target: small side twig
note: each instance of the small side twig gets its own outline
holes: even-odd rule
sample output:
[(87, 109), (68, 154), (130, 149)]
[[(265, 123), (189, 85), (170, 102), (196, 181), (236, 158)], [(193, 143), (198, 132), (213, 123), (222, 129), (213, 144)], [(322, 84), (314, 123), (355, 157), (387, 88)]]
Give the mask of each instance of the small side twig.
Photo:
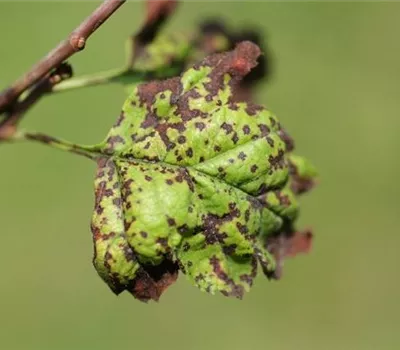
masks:
[(21, 119), (25, 112), (31, 107), (44, 95), (52, 91), (55, 86), (64, 80), (70, 78), (72, 75), (72, 67), (67, 63), (63, 63), (50, 73), (43, 78), (36, 84), (28, 90), (25, 91), (26, 96), (20, 100), (18, 100), (10, 106), (5, 118), (0, 124), (0, 140), (8, 138), (15, 132), (19, 119)]
[(178, 0), (146, 0), (146, 16), (144, 21), (138, 31), (131, 36), (127, 54), (127, 62), (123, 67), (74, 78), (62, 82), (53, 87), (52, 92), (61, 92), (95, 85), (106, 84), (114, 82), (120, 82), (126, 78), (131, 82), (144, 80), (144, 73), (135, 69), (136, 60), (142, 53), (146, 46), (150, 44), (155, 38), (162, 27), (171, 16), (178, 4)]
[[(63, 41), (46, 56), (32, 67), (30, 71), (18, 79), (9, 87), (0, 94), (0, 114), (6, 114), (0, 125), (0, 140), (11, 136), (16, 129), (16, 125), (28, 108), (32, 105), (46, 92), (50, 84), (55, 85), (55, 82), (48, 79), (51, 71), (58, 68), (63, 62), (74, 54), (84, 49), (87, 39), (127, 0), (106, 0), (93, 12), (71, 33), (67, 39)], [(18, 100), (21, 95), (30, 88), (32, 89), (24, 101), (20, 103)]]
[(143, 72), (135, 70), (135, 63), (145, 47), (152, 42), (163, 25), (174, 11), (178, 2), (177, 0), (146, 0), (146, 17), (138, 32), (132, 36), (129, 52), (129, 59), (124, 67), (70, 79), (72, 75), (72, 68), (64, 61), (75, 53), (84, 49), (87, 40), (92, 33), (122, 5), (127, 0), (106, 0), (71, 33), (67, 39), (62, 42), (28, 72), (0, 94), (0, 118), (0, 141), (11, 141), (27, 139), (43, 142), (43, 137), (35, 138), (27, 137), (27, 133), (17, 131), (18, 124), (26, 112), (45, 95), (96, 85), (122, 81), (139, 82), (144, 76)]

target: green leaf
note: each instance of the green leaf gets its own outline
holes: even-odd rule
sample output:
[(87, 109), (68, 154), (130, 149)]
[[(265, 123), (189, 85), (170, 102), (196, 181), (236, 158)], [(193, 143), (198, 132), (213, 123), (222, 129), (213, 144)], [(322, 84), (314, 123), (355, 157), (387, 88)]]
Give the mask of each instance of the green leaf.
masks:
[[(164, 79), (178, 75), (181, 71), (192, 51), (190, 36), (177, 32), (166, 34), (159, 34), (149, 43), (140, 48), (137, 54), (134, 55), (133, 62), (128, 62), (129, 67), (131, 65), (130, 71), (134, 73), (123, 75), (114, 80), (125, 86), (124, 87), (125, 91), (130, 94), (134, 88), (138, 85), (137, 76), (142, 76), (143, 80), (160, 79)], [(127, 42), (126, 49), (129, 59), (133, 48), (134, 41), (130, 38)]]
[(155, 39), (145, 46), (135, 58), (133, 69), (140, 71), (150, 73), (154, 75), (154, 77), (166, 77), (166, 71), (171, 71), (177, 74), (182, 66), (182, 64), (189, 54), (191, 49), (190, 41), (187, 35), (177, 32), (166, 34), (158, 34)]
[(176, 278), (179, 270), (185, 273), (189, 281), (205, 291), (240, 297), (249, 289), (256, 274), (258, 261), (267, 277), (273, 277), (277, 265), (275, 249), (267, 249), (285, 226), (285, 237), (290, 235), (286, 228), (292, 224), (298, 213), (298, 204), (291, 186), (294, 174), (312, 179), (313, 174), (299, 157), (290, 158), (291, 141), (274, 114), (261, 106), (237, 100), (236, 91), (239, 81), (256, 65), (260, 50), (256, 45), (249, 42), (241, 42), (232, 52), (212, 55), (187, 70), (179, 77), (161, 81), (154, 81), (137, 86), (124, 104), (121, 114), (102, 146), (103, 157), (99, 158), (96, 182), (96, 205), (92, 222), (95, 251), (94, 264), (99, 274), (116, 294), (126, 289), (140, 300), (158, 299), (161, 294)]

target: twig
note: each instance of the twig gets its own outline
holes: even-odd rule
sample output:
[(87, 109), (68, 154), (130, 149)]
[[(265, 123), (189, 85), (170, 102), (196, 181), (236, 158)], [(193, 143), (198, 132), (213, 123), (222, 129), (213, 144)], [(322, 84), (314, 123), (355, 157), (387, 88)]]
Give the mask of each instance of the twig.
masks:
[(24, 91), (29, 87), (36, 83), (48, 73), (52, 69), (57, 67), (68, 58), (77, 52), (83, 50), (87, 40), (93, 32), (119, 8), (126, 0), (106, 0), (83, 22), (71, 33), (67, 39), (62, 42), (46, 56), (35, 65), (32, 68), (29, 72), (20, 78), (10, 87), (0, 94), (0, 111), (2, 111), (20, 95)]
[[(62, 42), (28, 72), (0, 94), (0, 115), (5, 114), (0, 123), (0, 141), (8, 140), (12, 141), (26, 139), (39, 141), (53, 146), (65, 144), (65, 141), (55, 142), (48, 142), (43, 140), (54, 139), (42, 134), (34, 134), (40, 137), (30, 137), (28, 133), (17, 132), (17, 125), (25, 113), (30, 108), (45, 94), (60, 92), (95, 85), (117, 82), (140, 82), (145, 77), (145, 73), (135, 70), (134, 64), (146, 45), (150, 44), (156, 36), (161, 28), (176, 8), (177, 0), (146, 0), (147, 11), (146, 18), (139, 31), (132, 37), (128, 62), (124, 67), (70, 79), (72, 75), (72, 68), (64, 61), (77, 52), (84, 49), (86, 41), (95, 30), (119, 8), (127, 0), (105, 0), (91, 15)], [(68, 150), (76, 153), (76, 145)], [(69, 67), (70, 71), (65, 74), (65, 67)], [(66, 150), (68, 147), (57, 147)]]
[(125, 81), (123, 80), (129, 81), (130, 84), (137, 82), (143, 81), (145, 74), (142, 72), (136, 71), (130, 68), (122, 67), (92, 74), (78, 77), (67, 80), (60, 83), (54, 86), (51, 91), (53, 93), (62, 92), (97, 85), (112, 83), (120, 83)]
[(68, 141), (56, 138), (42, 133), (36, 132), (30, 132), (18, 130), (8, 139), (6, 141), (12, 142), (13, 141), (33, 141), (41, 143), (60, 150), (73, 153), (94, 160), (107, 155), (104, 151), (104, 144), (102, 143), (95, 145), (83, 145), (72, 143)]
[(72, 76), (72, 67), (67, 63), (62, 63), (62, 64), (44, 77), (36, 84), (22, 94), (21, 98), (14, 103), (10, 105), (5, 117), (0, 123), (0, 141), (8, 139), (16, 132), (18, 123), (27, 110), (31, 108), (42, 96), (52, 91), (55, 85)]
[(178, 0), (148, 0), (146, 3), (146, 18), (139, 30), (136, 34), (132, 35), (128, 53), (128, 60), (124, 67), (75, 78), (65, 81), (53, 87), (52, 92), (59, 92), (79, 88), (113, 82), (119, 82), (128, 77), (131, 81), (139, 81), (143, 78), (144, 73), (135, 70), (135, 66), (136, 58), (141, 54), (144, 47), (152, 42), (159, 32), (159, 31), (172, 14), (178, 4)]
[[(18, 79), (8, 88), (0, 94), (0, 114), (7, 112), (5, 118), (0, 125), (0, 139), (7, 137), (9, 132), (15, 132), (12, 127), (16, 125), (23, 115), (27, 108), (37, 101), (39, 97), (43, 95), (43, 90), (39, 94), (34, 87), (29, 103), (20, 111), (15, 111), (15, 105), (18, 104), (18, 99), (23, 93), (36, 84), (41, 85), (41, 83), (46, 84), (44, 78), (48, 75), (50, 71), (57, 68), (68, 58), (74, 54), (84, 49), (87, 39), (127, 0), (106, 0), (90, 15), (71, 33), (67, 39), (62, 42), (46, 56), (31, 68), (29, 72)], [(11, 118), (12, 123), (8, 122)], [(7, 129), (7, 132), (1, 129)]]
[(117, 68), (109, 71), (99, 72), (94, 74), (81, 76), (76, 78), (70, 79), (54, 86), (51, 92), (60, 92), (80, 88), (96, 85), (108, 83), (118, 79), (120, 77), (129, 73), (129, 71), (125, 68)]

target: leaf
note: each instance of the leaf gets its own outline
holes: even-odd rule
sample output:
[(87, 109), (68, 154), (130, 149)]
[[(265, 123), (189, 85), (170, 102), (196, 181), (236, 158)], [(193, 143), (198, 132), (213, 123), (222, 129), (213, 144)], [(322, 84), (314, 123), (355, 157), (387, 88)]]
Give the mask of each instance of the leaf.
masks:
[(133, 38), (135, 45), (136, 50), (140, 51), (142, 47), (151, 42), (159, 31), (162, 26), (171, 15), (174, 11), (178, 3), (176, 0), (146, 0), (146, 18), (141, 28), (137, 34)]
[(291, 154), (289, 158), (289, 162), (291, 177), (291, 188), (294, 193), (299, 194), (309, 191), (315, 184), (315, 177), (317, 176), (317, 172), (315, 168), (307, 159)]
[(206, 55), (223, 52), (234, 48), (237, 43), (244, 41), (251, 41), (262, 48), (263, 53), (258, 59), (256, 67), (247, 74), (236, 88), (235, 94), (237, 99), (246, 100), (251, 100), (253, 93), (253, 89), (259, 81), (265, 81), (269, 79), (271, 71), (271, 58), (266, 48), (264, 47), (261, 32), (255, 28), (236, 28), (233, 30), (227, 26), (224, 22), (219, 19), (208, 19), (201, 23), (195, 42), (195, 51), (192, 55), (196, 60), (200, 60)]
[(303, 170), (301, 158), (294, 158), (299, 171), (293, 172), (290, 163), (291, 140), (281, 126), (275, 115), (263, 107), (249, 102), (240, 102), (234, 92), (240, 81), (257, 63), (261, 50), (252, 42), (241, 42), (232, 52), (211, 55), (187, 70), (179, 77), (161, 81), (153, 81), (137, 86), (125, 103), (117, 122), (110, 131), (102, 147), (103, 158), (99, 159), (96, 181), (96, 203), (92, 223), (95, 251), (94, 264), (99, 274), (114, 292), (129, 291), (140, 300), (157, 300), (161, 294), (176, 278), (178, 269), (185, 273), (189, 281), (204, 291), (239, 297), (251, 287), (259, 263), (267, 277), (274, 277), (277, 262), (274, 253), (279, 245), (270, 250), (271, 237), (276, 238), (285, 233), (284, 227), (294, 222), (298, 213), (298, 204), (289, 179), (292, 174), (312, 174)]
[(167, 35), (163, 34), (159, 34), (154, 40), (143, 48), (140, 55), (138, 55), (133, 66), (135, 70), (146, 73), (153, 78), (160, 78), (169, 77), (180, 74), (185, 61), (190, 53), (191, 47), (187, 36), (182, 33), (172, 33)]
[[(126, 45), (128, 60), (127, 65), (136, 73), (119, 76), (113, 80), (125, 86), (125, 90), (130, 94), (139, 83), (137, 77), (142, 74), (142, 82), (154, 79), (166, 79), (181, 74), (184, 69), (203, 59), (208, 55), (215, 53), (220, 53), (234, 48), (236, 44), (242, 41), (249, 40), (259, 45), (261, 44), (261, 36), (257, 30), (244, 28), (238, 31), (233, 31), (227, 28), (223, 22), (215, 20), (204, 21), (195, 32), (164, 32), (160, 30), (177, 5), (176, 1), (147, 1), (147, 19), (137, 34), (129, 38)], [(258, 58), (257, 66), (243, 78), (236, 88), (236, 99), (248, 100), (252, 99), (253, 89), (257, 82), (268, 78), (270, 73), (270, 59), (263, 48), (264, 54)]]
[[(136, 74), (129, 74), (125, 76), (119, 77), (117, 81), (124, 86), (125, 92), (129, 95), (138, 84), (137, 76), (140, 72), (144, 81), (148, 81), (152, 79), (163, 79), (172, 77), (180, 74), (191, 52), (191, 45), (189, 38), (184, 33), (171, 33), (167, 35), (160, 33), (149, 43), (140, 48), (140, 52), (135, 55), (132, 64), (132, 69)], [(127, 47), (130, 49), (131, 39), (129, 39)]]
[(313, 235), (311, 230), (300, 231), (296, 231), (289, 225), (288, 229), (283, 228), (278, 234), (268, 237), (265, 246), (273, 255), (276, 261), (276, 268), (270, 275), (271, 278), (280, 279), (282, 276), (282, 271), (285, 259), (288, 257), (294, 257), (301, 253), (307, 253), (311, 250)]

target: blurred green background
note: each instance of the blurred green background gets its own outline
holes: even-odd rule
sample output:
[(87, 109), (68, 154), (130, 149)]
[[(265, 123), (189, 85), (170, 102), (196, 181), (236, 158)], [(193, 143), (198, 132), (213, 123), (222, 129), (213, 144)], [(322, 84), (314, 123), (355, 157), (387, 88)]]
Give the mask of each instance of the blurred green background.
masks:
[[(312, 254), (287, 261), (283, 280), (271, 283), (259, 276), (252, 291), (242, 301), (204, 294), (186, 282), (184, 276), (162, 296), (160, 303), (141, 304), (126, 293), (116, 298), (97, 275), (91, 263), (92, 245), (89, 223), (93, 204), (93, 181), (95, 166), (90, 161), (35, 144), (0, 145), (0, 228), (1, 234), (0, 349), (172, 349), (177, 350), (302, 349), (400, 349), (400, 341), (399, 218), (400, 138), (399, 91), (400, 69), (400, 3), (321, 3), (204, 2), (183, 4), (167, 28), (187, 31), (207, 16), (225, 19), (234, 28), (254, 25), (263, 31), (273, 58), (273, 77), (259, 89), (259, 100), (276, 113), (297, 142), (297, 152), (313, 160), (320, 172), (320, 185), (302, 200), (302, 213), (299, 226), (313, 226), (316, 236)], [(68, 33), (96, 6), (95, 2), (4, 2), (0, 2), (0, 88), (4, 87), (25, 71)], [(30, 112), (22, 126), (81, 143), (94, 143), (101, 140), (118, 115), (125, 96), (123, 88), (115, 85), (96, 87), (46, 98)], [(122, 7), (91, 39), (85, 51), (70, 59), (77, 75), (120, 66), (124, 61), (124, 41), (143, 20), (143, 6), (135, 1)]]

